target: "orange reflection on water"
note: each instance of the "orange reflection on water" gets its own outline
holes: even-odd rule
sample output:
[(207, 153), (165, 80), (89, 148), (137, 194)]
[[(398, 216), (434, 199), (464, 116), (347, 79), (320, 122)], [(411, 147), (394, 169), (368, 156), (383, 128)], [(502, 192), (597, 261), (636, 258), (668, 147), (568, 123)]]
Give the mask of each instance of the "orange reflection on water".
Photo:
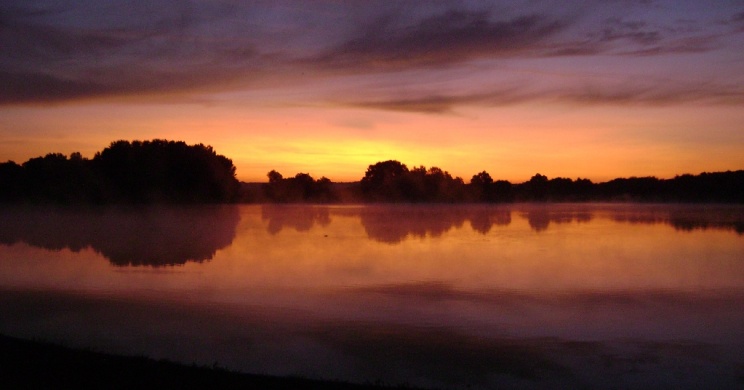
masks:
[[(176, 215), (175, 211), (142, 217), (145, 222), (121, 222), (122, 215), (99, 217), (93, 229), (80, 228), (77, 236), (70, 238), (66, 222), (60, 225), (59, 232), (47, 230), (35, 235), (15, 225), (14, 232), (30, 236), (17, 238), (15, 245), (2, 247), (2, 286), (27, 284), (52, 285), (65, 289), (101, 289), (193, 291), (198, 288), (231, 295), (243, 290), (291, 288), (331, 291), (360, 287), (436, 283), (464, 291), (512, 290), (536, 293), (585, 291), (738, 289), (744, 287), (744, 237), (730, 229), (678, 230), (657, 216), (628, 223), (628, 210), (599, 209), (534, 206), (499, 207), (393, 206), (345, 207), (281, 206), (242, 206), (211, 213)], [(168, 217), (177, 227), (151, 228), (155, 217), (159, 225), (169, 226)], [(153, 264), (159, 267), (123, 267), (119, 264)], [(99, 233), (88, 241), (82, 237), (92, 231)], [(33, 247), (63, 248), (59, 251), (38, 250)], [(85, 225), (77, 216), (73, 223)], [(31, 219), (27, 223), (37, 226), (38, 221)]]
[[(681, 365), (677, 373), (697, 372), (688, 367), (705, 367), (706, 378), (724, 386), (737, 382), (732, 376), (744, 345), (744, 248), (740, 206), (512, 205), (506, 206), (230, 206), (219, 207), (74, 210), (58, 209), (3, 210), (0, 238), (0, 333), (56, 340), (95, 349), (207, 364), (217, 361), (229, 368), (283, 375), (315, 375), (363, 382), (380, 378), (426, 386), (463, 386), (476, 378), (486, 389), (502, 383), (499, 375), (514, 376), (514, 369), (537, 376), (545, 366), (563, 368), (582, 381), (566, 383), (569, 387), (626, 374), (623, 364), (639, 359), (637, 354), (653, 357), (651, 372)], [(421, 374), (412, 378), (395, 367), (413, 367)]]
[(445, 283), (464, 290), (578, 291), (589, 290), (739, 288), (743, 286), (742, 237), (729, 231), (713, 230), (690, 232), (677, 231), (665, 224), (627, 224), (600, 217), (585, 222), (555, 223), (544, 231), (535, 231), (530, 225), (527, 212), (506, 210), (511, 216), (509, 224), (495, 225), (484, 235), (472, 229), (471, 216), (492, 213), (503, 214), (504, 209), (458, 209), (455, 216), (448, 208), (340, 208), (325, 209), (328, 214), (311, 225), (293, 227), (291, 223), (270, 235), (263, 231), (273, 218), (285, 218), (287, 213), (308, 212), (294, 207), (279, 207), (259, 222), (249, 208), (244, 214), (234, 244), (225, 250), (223, 263), (229, 270), (219, 277), (224, 283), (234, 278), (236, 284), (302, 287), (329, 289), (345, 287), (425, 282)]
[[(94, 228), (86, 229), (80, 215), (50, 215), (63, 221), (44, 224), (53, 227), (39, 233), (36, 218), (29, 218), (30, 228), (17, 221), (13, 231), (27, 237), (16, 237), (15, 244), (1, 248), (0, 284), (3, 288), (94, 292), (99, 294), (186, 297), (210, 302), (296, 305), (325, 307), (328, 299), (337, 300), (346, 295), (364, 292), (390, 297), (392, 293), (453, 298), (487, 296), (562, 296), (672, 292), (737, 291), (744, 289), (744, 237), (729, 228), (678, 230), (658, 211), (629, 206), (519, 206), (508, 207), (466, 206), (370, 206), (366, 207), (244, 206), (217, 209), (207, 212), (147, 211), (111, 216), (108, 212), (91, 216)], [(100, 233), (101, 223), (109, 223), (110, 233)], [(69, 233), (70, 217), (80, 231)], [(33, 246), (64, 249), (54, 251), (38, 249)], [(126, 267), (121, 264), (152, 264), (147, 266)]]

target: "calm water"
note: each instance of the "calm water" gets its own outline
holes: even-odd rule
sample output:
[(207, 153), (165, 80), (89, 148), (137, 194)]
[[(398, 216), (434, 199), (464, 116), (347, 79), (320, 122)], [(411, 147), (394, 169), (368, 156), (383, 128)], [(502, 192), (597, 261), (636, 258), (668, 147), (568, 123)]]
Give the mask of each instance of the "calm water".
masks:
[(0, 211), (0, 334), (56, 341), (98, 350), (222, 366), (249, 372), (452, 388), (489, 388), (503, 384), (525, 388), (560, 385), (629, 388), (699, 388), (744, 386), (744, 208), (739, 206), (589, 205), (437, 206), (229, 206), (75, 210), (51, 208), (7, 209)]

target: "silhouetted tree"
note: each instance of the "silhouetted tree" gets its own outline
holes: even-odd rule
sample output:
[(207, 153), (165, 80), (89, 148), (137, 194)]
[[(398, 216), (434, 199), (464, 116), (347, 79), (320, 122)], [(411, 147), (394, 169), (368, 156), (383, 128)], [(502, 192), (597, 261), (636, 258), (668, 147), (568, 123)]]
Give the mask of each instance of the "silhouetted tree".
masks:
[(298, 173), (292, 178), (285, 179), (281, 174), (272, 169), (267, 175), (270, 181), (264, 187), (264, 194), (269, 201), (279, 203), (302, 202), (325, 203), (336, 201), (338, 197), (333, 193), (332, 182), (327, 178), (323, 177), (316, 181), (308, 173)]
[(460, 202), (464, 200), (465, 193), (463, 180), (459, 177), (453, 178), (448, 172), (436, 167), (432, 167), (427, 172), (425, 176), (425, 193), (424, 200), (448, 203)]
[(598, 185), (598, 191), (604, 199), (613, 200), (652, 201), (661, 201), (664, 197), (661, 190), (661, 184), (660, 180), (654, 177), (644, 177), (642, 178), (633, 177), (629, 178), (622, 178), (614, 179), (608, 182)]
[(493, 195), (493, 180), (489, 173), (482, 171), (472, 177), (469, 185), (470, 189), (471, 197), (474, 201), (484, 202), (488, 202), (492, 201)]
[(585, 201), (593, 199), (594, 193), (593, 195), (595, 185), (588, 179), (577, 178), (577, 179), (574, 183), (572, 191), (575, 201)]
[(278, 172), (274, 170), (271, 170), (267, 175), (269, 179), (269, 183), (276, 183), (281, 182), (281, 181), (283, 178), (283, 176)]
[(235, 177), (235, 168), (230, 159), (218, 154), (209, 146), (156, 139), (152, 141), (115, 141), (89, 161), (77, 152), (67, 156), (57, 153), (30, 159), (21, 165), (12, 162), (0, 163), (0, 202), (102, 203), (107, 202), (131, 202), (136, 203), (159, 202), (221, 202), (241, 200), (280, 202), (308, 202), (323, 203), (340, 201), (405, 202), (456, 202), (567, 201), (721, 202), (744, 203), (744, 171), (704, 173), (697, 175), (683, 174), (667, 180), (650, 177), (620, 178), (596, 184), (587, 179), (549, 178), (538, 173), (526, 182), (514, 185), (504, 180), (493, 180), (486, 170), (474, 175), (468, 185), (441, 168), (420, 166), (409, 170), (406, 165), (394, 160), (383, 161), (369, 166), (359, 183), (333, 183), (325, 177), (315, 181), (308, 173), (299, 173), (288, 179), (273, 170), (267, 174), (269, 182), (263, 185), (247, 183), (240, 184)]
[(545, 176), (537, 173), (527, 182), (521, 185), (521, 196), (522, 200), (535, 201), (546, 201), (548, 193), (548, 178)]
[(137, 203), (152, 202), (223, 202), (233, 200), (237, 194), (239, 186), (231, 160), (216, 154), (210, 146), (198, 145), (189, 146), (182, 142), (156, 140), (152, 141), (116, 141), (90, 160), (83, 158), (79, 152), (72, 153), (68, 159), (64, 154), (52, 153), (43, 157), (31, 158), (21, 166), (14, 163), (5, 163), (0, 170), (0, 182), (3, 188), (0, 192), (0, 199), (8, 201), (71, 203), (133, 202)]
[(389, 161), (379, 162), (369, 166), (365, 174), (360, 183), (360, 187), (363, 194), (367, 200), (376, 201), (398, 201), (405, 200), (405, 194), (411, 192), (407, 187), (411, 186), (411, 183), (406, 183), (407, 179), (405, 176), (408, 172), (406, 165), (394, 160), (387, 160)]
[(183, 142), (156, 140), (150, 141), (116, 141), (94, 157), (93, 163), (109, 180), (112, 192), (121, 200), (131, 202), (221, 202), (234, 200), (238, 192), (239, 183), (235, 177), (235, 168), (231, 160), (221, 155), (216, 154), (212, 147), (201, 144), (189, 146)]
[(397, 161), (390, 160), (370, 165), (360, 184), (361, 191), (366, 200), (378, 202), (442, 202), (449, 203), (465, 201), (465, 185), (460, 177), (454, 178), (447, 172), (437, 167), (427, 168), (423, 166), (416, 167), (410, 170), (403, 164)]
[(89, 160), (84, 160), (79, 153), (74, 153), (69, 160), (65, 155), (57, 153), (50, 153), (43, 157), (32, 158), (23, 164), (22, 183), (21, 185), (25, 200), (29, 201), (63, 203), (74, 203), (100, 201), (100, 179), (94, 170)]
[(322, 177), (316, 181), (314, 185), (315, 187), (315, 192), (314, 197), (317, 202), (324, 203), (336, 202), (339, 198), (337, 194), (334, 191), (333, 186), (333, 182), (329, 179), (325, 177)]
[(514, 199), (514, 194), (513, 185), (509, 181), (503, 180), (498, 180), (493, 183), (492, 188), (493, 197), (492, 200), (496, 202), (512, 202)]
[(23, 187), (24, 183), (24, 168), (11, 160), (5, 163), (0, 163), (0, 201), (17, 201), (23, 199), (25, 192)]

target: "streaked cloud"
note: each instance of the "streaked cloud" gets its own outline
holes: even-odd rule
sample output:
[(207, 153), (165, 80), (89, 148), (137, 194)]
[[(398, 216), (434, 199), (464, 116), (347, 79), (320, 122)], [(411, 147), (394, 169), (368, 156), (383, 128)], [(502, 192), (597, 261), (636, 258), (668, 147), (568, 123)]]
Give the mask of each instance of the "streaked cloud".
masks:
[(744, 11), (742, 11), (732, 16), (725, 24), (734, 26), (735, 30), (739, 32), (744, 32)]
[(0, 103), (46, 102), (93, 97), (161, 93), (186, 90), (201, 86), (223, 83), (243, 74), (242, 69), (250, 69), (260, 60), (252, 42), (238, 34), (229, 39), (199, 31), (208, 20), (196, 10), (183, 6), (153, 10), (146, 8), (105, 25), (95, 22), (100, 13), (117, 12), (116, 5), (95, 7), (88, 12), (84, 9), (60, 9), (53, 7), (34, 9), (28, 4), (28, 8), (14, 7), (0, 7), (0, 42), (7, 54), (0, 62), (0, 78), (7, 87), (0, 94)]
[(414, 66), (429, 67), (463, 62), (484, 57), (489, 58), (504, 56), (529, 55), (528, 51), (537, 44), (565, 27), (565, 22), (536, 14), (530, 14), (503, 20), (493, 21), (489, 12), (484, 11), (472, 12), (450, 10), (440, 14), (431, 16), (410, 25), (400, 24), (401, 14), (395, 18), (387, 17), (374, 21), (356, 36), (337, 46), (323, 52), (308, 62), (322, 67), (376, 70), (405, 69)]
[[(312, 105), (329, 100), (338, 105), (426, 113), (447, 113), (460, 106), (493, 106), (539, 101), (578, 104), (671, 104), (697, 102), (724, 104), (741, 103), (741, 87), (735, 75), (744, 59), (719, 61), (717, 55), (733, 51), (731, 40), (744, 31), (744, 11), (726, 2), (720, 8), (697, 14), (695, 3), (599, 2), (566, 2), (559, 8), (549, 2), (419, 2), (398, 4), (387, 2), (342, 3), (254, 2), (247, 4), (231, 1), (191, 2), (161, 1), (59, 3), (12, 1), (0, 5), (0, 44), (5, 54), (0, 60), (0, 104), (62, 103), (73, 100), (107, 98), (197, 97), (205, 94), (255, 90), (265, 94), (267, 100), (274, 99), (272, 88), (303, 90), (302, 100), (291, 103)], [(492, 72), (504, 63), (568, 57), (583, 69), (603, 69), (609, 61), (622, 65), (634, 83), (604, 83), (588, 77), (561, 88), (546, 65), (527, 82), (513, 82), (493, 88)], [(727, 72), (687, 74), (700, 82), (657, 83), (666, 69), (645, 59), (687, 55), (702, 63), (721, 63)], [(482, 79), (478, 88), (453, 82), (434, 93), (423, 84), (447, 69), (469, 72)], [(389, 86), (383, 94), (376, 88), (357, 89), (353, 95), (343, 91), (363, 85), (359, 79), (374, 79), (377, 84)], [(339, 86), (318, 88), (318, 84)]]
[(462, 107), (469, 106), (494, 107), (534, 102), (591, 105), (618, 105), (663, 106), (682, 104), (731, 105), (744, 104), (744, 87), (732, 85), (689, 84), (685, 85), (641, 84), (629, 82), (624, 85), (601, 85), (567, 86), (551, 89), (535, 90), (511, 88), (485, 92), (466, 94), (444, 94), (418, 95), (403, 97), (393, 97), (354, 101), (352, 97), (347, 101), (338, 101), (334, 104), (363, 108), (407, 112), (436, 114), (451, 113)]

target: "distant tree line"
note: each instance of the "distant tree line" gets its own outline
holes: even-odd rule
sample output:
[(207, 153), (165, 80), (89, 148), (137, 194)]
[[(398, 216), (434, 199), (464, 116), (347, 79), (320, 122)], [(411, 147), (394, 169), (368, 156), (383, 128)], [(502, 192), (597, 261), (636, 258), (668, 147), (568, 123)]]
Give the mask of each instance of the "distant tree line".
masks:
[(410, 169), (400, 161), (388, 160), (370, 165), (358, 183), (334, 183), (326, 177), (315, 179), (305, 172), (286, 178), (274, 169), (268, 173), (268, 183), (259, 184), (239, 183), (235, 176), (235, 168), (231, 160), (215, 152), (211, 146), (164, 140), (146, 141), (116, 141), (89, 160), (77, 153), (68, 156), (56, 153), (31, 159), (20, 165), (10, 161), (0, 164), (0, 202), (51, 203), (202, 203), (234, 202), (301, 203), (374, 202), (397, 203), (482, 203), (537, 202), (627, 201), (644, 202), (711, 202), (744, 203), (744, 170), (683, 175), (670, 179), (647, 177), (618, 178), (604, 183), (593, 183), (590, 179), (551, 178), (537, 173), (527, 182), (515, 184), (505, 180), (494, 180), (486, 170), (473, 175), (468, 183), (437, 167), (428, 168), (421, 166)]
[(479, 203), (622, 201), (645, 202), (707, 202), (744, 203), (744, 170), (683, 175), (670, 179), (660, 179), (653, 177), (618, 178), (604, 183), (594, 183), (588, 179), (553, 178), (537, 173), (527, 182), (515, 184), (505, 180), (494, 180), (486, 170), (473, 175), (469, 183), (437, 167), (428, 168), (421, 166), (410, 169), (399, 161), (389, 160), (370, 165), (361, 180), (357, 183), (340, 185), (325, 178), (316, 181), (306, 174), (299, 174), (293, 178), (285, 179), (276, 171), (269, 172), (269, 183), (264, 185), (263, 196), (256, 197), (261, 201), (274, 202), (334, 202), (338, 201), (355, 202), (408, 203)]
[(0, 164), (0, 202), (54, 203), (72, 204), (79, 203), (206, 203), (229, 202), (238, 199), (239, 183), (235, 176), (235, 168), (231, 160), (215, 152), (212, 147), (201, 144), (191, 145), (182, 142), (157, 140), (149, 141), (116, 141), (90, 159), (83, 158), (80, 153), (72, 153), (69, 157), (56, 153), (31, 159), (20, 165), (10, 161)]
[(299, 202), (326, 203), (336, 202), (339, 199), (331, 187), (332, 183), (329, 178), (323, 177), (315, 181), (308, 173), (299, 173), (290, 178), (284, 178), (279, 172), (272, 170), (267, 175), (269, 180), (268, 184), (264, 187), (264, 195), (268, 201), (278, 203), (295, 203)]
[(370, 165), (360, 183), (360, 189), (365, 199), (369, 201), (418, 202), (437, 202), (450, 203), (464, 200), (466, 195), (464, 181), (458, 177), (454, 178), (447, 172), (435, 167), (427, 169), (423, 165), (409, 170), (406, 165), (394, 160), (390, 160)]

